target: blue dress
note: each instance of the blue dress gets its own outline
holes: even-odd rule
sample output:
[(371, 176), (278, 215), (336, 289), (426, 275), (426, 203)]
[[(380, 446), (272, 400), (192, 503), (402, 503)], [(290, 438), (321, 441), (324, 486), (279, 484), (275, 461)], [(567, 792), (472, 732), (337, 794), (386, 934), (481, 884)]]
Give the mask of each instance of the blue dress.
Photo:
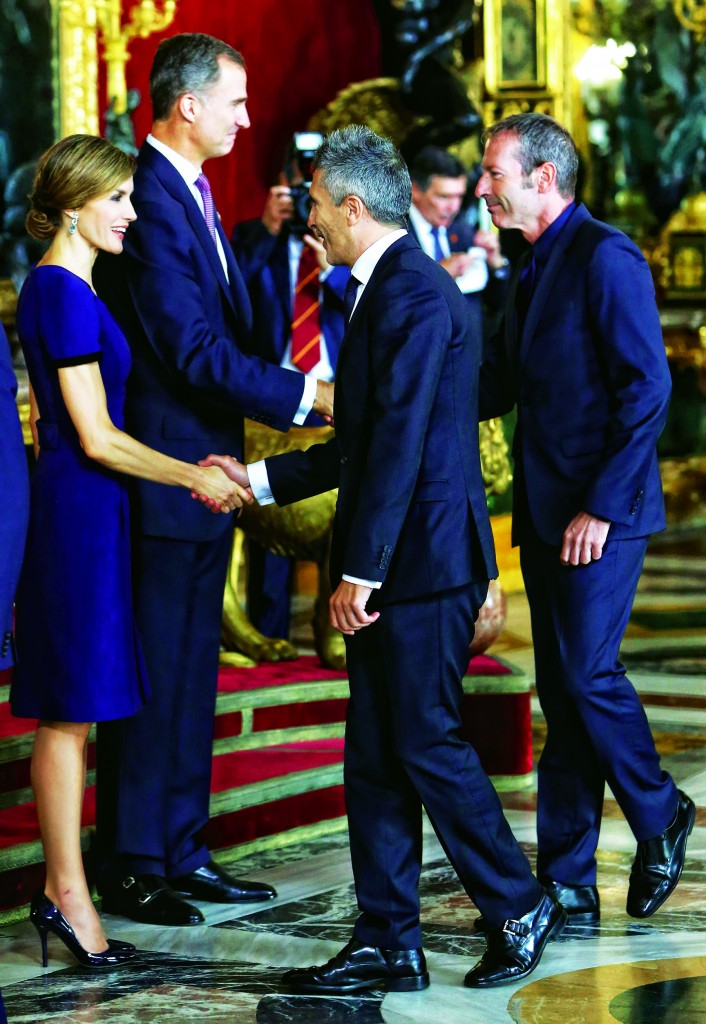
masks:
[(31, 481), (29, 530), (16, 604), (17, 662), (11, 688), (11, 710), (17, 716), (72, 722), (102, 721), (131, 715), (141, 707), (147, 695), (146, 676), (133, 620), (127, 479), (86, 457), (60, 392), (58, 368), (99, 360), (111, 422), (122, 429), (125, 386), (131, 363), (128, 344), (106, 307), (82, 279), (62, 267), (36, 266), (25, 281), (18, 303), (17, 328), (41, 417), (38, 424), (40, 452)]

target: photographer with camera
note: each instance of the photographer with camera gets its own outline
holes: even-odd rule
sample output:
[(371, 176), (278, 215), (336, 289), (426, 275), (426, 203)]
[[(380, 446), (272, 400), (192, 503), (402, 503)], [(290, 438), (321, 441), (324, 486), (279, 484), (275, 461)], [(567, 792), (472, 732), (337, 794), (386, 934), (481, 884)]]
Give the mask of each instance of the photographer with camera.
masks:
[[(298, 132), (288, 147), (279, 183), (269, 190), (262, 217), (237, 224), (230, 241), (250, 295), (253, 310), (252, 353), (270, 362), (327, 380), (333, 380), (344, 331), (343, 298), (350, 271), (346, 266), (330, 267), (322, 243), (307, 231), (311, 161), (324, 137), (314, 132)], [(248, 549), (248, 610), (251, 621), (266, 636), (287, 638), (289, 630), (289, 608), (293, 560), (273, 554), (251, 540)], [(320, 425), (323, 421), (311, 413), (304, 425)]]

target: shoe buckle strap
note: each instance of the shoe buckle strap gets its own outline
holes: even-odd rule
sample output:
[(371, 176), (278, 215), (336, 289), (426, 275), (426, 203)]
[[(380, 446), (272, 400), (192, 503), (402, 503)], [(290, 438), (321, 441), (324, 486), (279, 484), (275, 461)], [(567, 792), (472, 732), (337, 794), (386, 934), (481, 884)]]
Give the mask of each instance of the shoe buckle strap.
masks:
[(524, 937), (528, 935), (530, 931), (530, 927), (518, 920), (509, 919), (504, 922), (502, 929), (503, 932), (509, 934)]

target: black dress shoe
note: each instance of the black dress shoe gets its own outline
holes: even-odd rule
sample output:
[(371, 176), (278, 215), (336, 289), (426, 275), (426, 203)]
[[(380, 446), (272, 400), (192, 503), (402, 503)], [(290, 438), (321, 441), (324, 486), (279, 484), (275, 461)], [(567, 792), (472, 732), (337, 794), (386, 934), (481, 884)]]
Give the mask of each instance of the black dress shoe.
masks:
[[(597, 923), (600, 919), (600, 903), (599, 894), (596, 886), (587, 885), (583, 886), (570, 886), (554, 881), (543, 883), (546, 890), (564, 909), (567, 913), (569, 922), (579, 924)], [(473, 923), (474, 931), (483, 933), (486, 931), (486, 923), (483, 917), (477, 917)]]
[(269, 900), (277, 896), (276, 889), (265, 883), (235, 879), (213, 860), (209, 860), (207, 864), (187, 875), (169, 880), (172, 888), (182, 895), (205, 901), (219, 903), (231, 903)]
[(567, 913), (549, 894), (545, 894), (534, 909), (519, 919), (505, 921), (502, 927), (487, 929), (487, 949), (480, 961), (467, 974), (463, 982), (467, 988), (485, 988), (518, 981), (528, 976), (537, 966), (547, 942), (560, 934), (567, 920)]
[(383, 987), (392, 992), (419, 991), (428, 987), (429, 977), (422, 949), (400, 950), (390, 950), (362, 945), (358, 940), (352, 939), (341, 951), (324, 965), (292, 970), (285, 973), (282, 980), (284, 985), (305, 993), (338, 994)]
[(188, 926), (204, 923), (204, 917), (198, 909), (187, 902), (174, 890), (165, 879), (156, 875), (146, 874), (138, 877), (129, 876), (124, 879), (121, 884), (104, 895), (102, 901), (102, 909), (107, 913), (120, 915), (141, 923), (171, 926)]
[(672, 822), (664, 832), (649, 840), (638, 842), (636, 855), (631, 871), (626, 908), (629, 915), (636, 918), (645, 918), (650, 916), (665, 902), (676, 886), (681, 876), (685, 858), (687, 840), (693, 829), (695, 818), (695, 806), (692, 800), (679, 790), (679, 797), (676, 814)]

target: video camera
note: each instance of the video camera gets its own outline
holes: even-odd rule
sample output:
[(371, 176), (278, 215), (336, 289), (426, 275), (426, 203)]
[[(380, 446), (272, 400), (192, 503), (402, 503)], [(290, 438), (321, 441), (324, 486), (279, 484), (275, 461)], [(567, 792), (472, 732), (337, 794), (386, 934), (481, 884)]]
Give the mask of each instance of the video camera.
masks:
[(285, 160), (285, 173), (290, 190), (293, 204), (293, 216), (288, 222), (289, 229), (292, 233), (302, 235), (308, 231), (307, 224), (311, 205), (309, 192), (313, 177), (312, 164), (315, 153), (323, 141), (323, 135), (317, 132), (298, 132), (294, 135)]

